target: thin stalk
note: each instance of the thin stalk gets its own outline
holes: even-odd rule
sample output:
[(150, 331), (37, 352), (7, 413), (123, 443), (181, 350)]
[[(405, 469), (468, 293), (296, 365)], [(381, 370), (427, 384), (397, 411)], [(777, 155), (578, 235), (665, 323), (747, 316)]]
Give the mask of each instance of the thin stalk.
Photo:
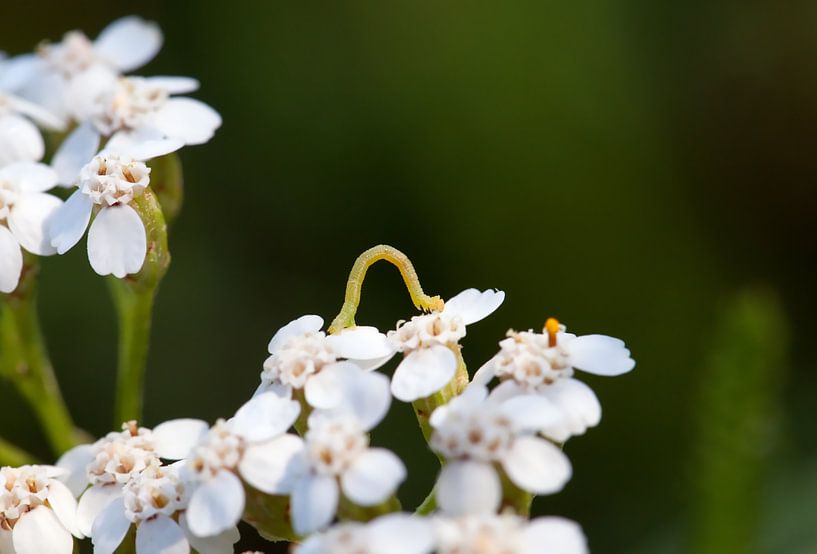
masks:
[(119, 329), (118, 368), (114, 412), (114, 425), (117, 426), (126, 421), (141, 419), (143, 403), (144, 375), (146, 367), (150, 336), (155, 288), (135, 289), (125, 281), (113, 278), (108, 281), (117, 312)]
[(3, 295), (0, 303), (0, 375), (13, 382), (21, 396), (28, 402), (38, 419), (54, 452), (60, 454), (76, 445), (79, 437), (63, 398), (47, 352), (37, 313), (36, 292), (36, 278), (39, 268), (35, 257), (26, 255), (24, 268), (18, 288), (14, 293)]
[(147, 252), (142, 269), (134, 275), (129, 275), (123, 279), (109, 278), (109, 286), (117, 312), (119, 328), (118, 369), (114, 409), (114, 427), (118, 427), (122, 422), (141, 419), (142, 413), (144, 380), (149, 344), (154, 299), (160, 283), (170, 264), (170, 255), (167, 243), (167, 227), (161, 207), (155, 194), (148, 188), (129, 205), (137, 211), (145, 226), (147, 243)]

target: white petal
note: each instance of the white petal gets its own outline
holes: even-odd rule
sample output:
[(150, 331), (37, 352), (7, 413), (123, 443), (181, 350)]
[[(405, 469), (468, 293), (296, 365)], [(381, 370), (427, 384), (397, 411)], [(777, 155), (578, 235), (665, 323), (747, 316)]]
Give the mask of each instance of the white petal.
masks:
[(168, 100), (154, 115), (150, 122), (151, 126), (159, 130), (167, 137), (180, 139), (186, 144), (193, 145), (205, 143), (212, 138), (216, 129), (221, 126), (221, 117), (214, 109), (200, 101), (191, 98), (177, 97)]
[(15, 554), (13, 542), (13, 534), (11, 530), (7, 530), (0, 528), (0, 553), (5, 554)]
[(127, 534), (132, 523), (126, 516), (123, 498), (119, 498), (114, 501), (110, 502), (107, 506), (98, 516), (94, 522), (91, 535), (94, 548), (94, 554), (113, 554), (122, 542)]
[(162, 458), (173, 460), (178, 460), (186, 457), (190, 451), (207, 432), (209, 427), (207, 423), (201, 420), (184, 418), (165, 422), (155, 427), (152, 432), (155, 452)]
[(316, 531), (328, 525), (333, 519), (337, 509), (339, 494), (337, 483), (333, 477), (326, 476), (310, 475), (299, 480), (293, 491), (291, 499), (291, 512), (293, 528), (297, 534), (302, 535)]
[(140, 553), (163, 554), (189, 554), (190, 546), (181, 527), (167, 515), (161, 514), (153, 518), (144, 521), (137, 527), (136, 538), (136, 551)]
[(571, 378), (559, 379), (554, 383), (540, 388), (540, 394), (549, 399), (562, 411), (563, 416), (561, 420), (551, 425), (544, 426), (541, 430), (548, 437), (559, 442), (563, 442), (571, 436), (583, 434), (587, 428), (597, 425), (600, 421), (602, 410), (598, 399), (592, 389), (579, 380)]
[(352, 502), (362, 506), (372, 506), (383, 502), (389, 498), (406, 478), (406, 469), (402, 461), (391, 451), (381, 448), (370, 448), (359, 455), (341, 477), (341, 486), (344, 493)]
[(13, 111), (28, 117), (42, 127), (54, 131), (60, 131), (64, 129), (66, 121), (39, 105), (19, 97), (13, 96), (6, 96), (6, 100)]
[(50, 220), (47, 228), (52, 246), (56, 248), (58, 254), (63, 254), (73, 247), (82, 237), (89, 222), (94, 202), (88, 196), (77, 190), (68, 198)]
[(513, 445), (502, 461), (502, 466), (513, 483), (523, 490), (537, 494), (548, 494), (560, 491), (570, 478), (572, 471), (571, 465), (565, 454), (557, 447), (548, 441), (536, 437), (524, 436), (515, 438)]
[(143, 266), (147, 250), (146, 233), (143, 222), (134, 209), (127, 205), (114, 205), (100, 210), (90, 227), (88, 237), (88, 258), (92, 267), (96, 273), (103, 276), (111, 274), (118, 278), (139, 272)]
[(502, 291), (490, 289), (482, 292), (476, 289), (467, 289), (445, 302), (444, 313), (450, 315), (456, 315), (462, 318), (466, 325), (474, 323), (483, 319), (495, 311), (504, 301), (505, 293)]
[(100, 135), (90, 123), (83, 123), (71, 132), (58, 148), (53, 157), (51, 165), (57, 173), (59, 184), (68, 186), (73, 184), (77, 181), (81, 168), (92, 160), (99, 147)]
[(57, 518), (63, 526), (71, 533), (79, 538), (84, 538), (76, 525), (77, 503), (72, 493), (66, 485), (61, 482), (53, 479), (49, 484), (48, 502)]
[(6, 91), (14, 91), (18, 90), (27, 84), (35, 75), (38, 69), (44, 65), (45, 61), (39, 56), (33, 53), (29, 53), (16, 56), (2, 60), (2, 67), (0, 67), (0, 89)]
[(0, 225), (0, 292), (7, 293), (13, 292), (17, 287), (22, 269), (23, 263), (22, 251), (16, 239), (6, 226)]
[(21, 194), (18, 200), (11, 210), (7, 221), (10, 229), (21, 246), (25, 249), (34, 254), (42, 256), (52, 255), (56, 253), (56, 249), (50, 243), (50, 238), (46, 232), (52, 219), (63, 204), (62, 200), (52, 195), (44, 193)]
[(393, 513), (376, 518), (367, 525), (367, 538), (372, 552), (388, 552), (392, 554), (428, 554), (434, 549), (435, 539), (432, 526), (428, 519), (402, 513)]
[(104, 153), (112, 153), (129, 156), (133, 159), (143, 161), (162, 156), (179, 150), (185, 143), (178, 138), (167, 138), (155, 130), (144, 128), (140, 129), (116, 132), (105, 145)]
[(517, 429), (535, 431), (560, 423), (564, 417), (561, 410), (547, 398), (533, 394), (517, 395), (501, 403), (500, 411), (512, 421)]
[(302, 456), (304, 449), (304, 444), (302, 438), (289, 434), (285, 434), (270, 441), (248, 446), (239, 465), (239, 471), (244, 480), (256, 489), (268, 494), (282, 495), (290, 494), (297, 480), (303, 475), (307, 468), (306, 463)]
[(635, 362), (630, 356), (630, 352), (625, 346), (624, 342), (618, 339), (603, 335), (578, 336), (566, 345), (569, 352), (569, 362), (573, 367), (592, 374), (607, 376), (614, 376), (629, 372), (634, 368)]
[(559, 517), (541, 517), (532, 520), (522, 532), (524, 549), (522, 554), (537, 554), (543, 552), (566, 554), (585, 554), (589, 552), (586, 539), (579, 525), (572, 521)]
[(46, 507), (41, 506), (23, 515), (18, 521), (13, 530), (12, 534), (15, 554), (71, 554), (73, 550), (73, 540), (69, 531), (64, 528), (51, 510)]
[(196, 91), (200, 85), (198, 80), (190, 77), (176, 76), (152, 76), (144, 79), (150, 85), (162, 88), (171, 95), (183, 94)]
[(388, 411), (391, 401), (388, 377), (379, 373), (369, 373), (350, 362), (339, 362), (325, 367), (307, 381), (304, 389), (307, 402), (316, 408), (354, 415), (361, 423), (366, 431), (371, 429), (384, 418)]
[(440, 406), (432, 412), (429, 422), (432, 427), (437, 427), (444, 423), (448, 415), (452, 409), (460, 410), (467, 413), (485, 401), (488, 396), (488, 391), (486, 387), (477, 385), (471, 385), (460, 395), (455, 397), (447, 404)]
[(305, 315), (295, 320), (280, 328), (271, 339), (268, 346), (268, 352), (273, 355), (281, 346), (281, 345), (289, 339), (296, 336), (319, 331), (322, 327), (324, 322), (320, 316), (314, 315)]
[(493, 358), (484, 364), (476, 371), (471, 380), (471, 383), (476, 385), (487, 386), (495, 376), (494, 362)]
[(245, 498), (243, 486), (239, 478), (229, 471), (223, 469), (213, 478), (203, 482), (193, 492), (187, 511), (187, 522), (193, 534), (200, 537), (215, 536), (235, 526), (239, 521), (244, 510)]
[(264, 441), (282, 434), (292, 426), (300, 412), (300, 404), (296, 401), (287, 398), (283, 398), (272, 392), (266, 392), (253, 397), (240, 408), (229, 422), (232, 431), (249, 441)]
[(41, 160), (45, 151), (44, 141), (37, 127), (25, 118), (12, 114), (0, 116), (0, 167), (4, 166), (16, 161), (29, 161), (33, 162)]
[(499, 507), (502, 497), (501, 481), (491, 464), (473, 461), (452, 461), (443, 467), (437, 483), (437, 502), (441, 509), (448, 515), (457, 516), (469, 514), (494, 514)]
[(338, 357), (356, 360), (368, 360), (379, 359), (392, 356), (395, 352), (394, 348), (384, 333), (380, 333), (375, 327), (359, 326), (351, 329), (345, 329), (339, 333), (328, 337), (329, 344)]
[(54, 187), (57, 183), (57, 176), (53, 169), (44, 164), (26, 161), (18, 161), (1, 168), (0, 171), (0, 182), (4, 181), (8, 181), (14, 184), (20, 191), (25, 193), (44, 192)]
[(87, 488), (89, 484), (86, 472), (87, 465), (94, 459), (92, 445), (85, 444), (73, 448), (65, 452), (59, 459), (56, 464), (59, 468), (65, 469), (67, 473), (61, 480), (67, 485), (73, 496), (77, 497)]
[(391, 383), (391, 389), (394, 396), (400, 400), (408, 402), (427, 397), (441, 389), (453, 378), (457, 365), (456, 357), (450, 349), (441, 345), (437, 345), (430, 348), (420, 348), (409, 353), (396, 368)]
[(199, 537), (190, 532), (187, 522), (187, 518), (186, 513), (182, 513), (179, 520), (179, 523), (186, 535), (191, 547), (200, 554), (231, 554), (233, 551), (233, 544), (237, 542), (240, 538), (239, 530), (234, 526), (221, 533), (210, 537)]
[(107, 26), (100, 34), (93, 44), (95, 52), (124, 73), (129, 72), (142, 66), (154, 58), (161, 48), (163, 40), (162, 32), (156, 24), (135, 16), (129, 16), (118, 19)]
[(122, 491), (120, 487), (116, 485), (95, 485), (85, 491), (79, 499), (77, 513), (77, 527), (82, 534), (90, 537), (94, 521), (101, 511), (106, 508), (108, 504), (122, 495)]

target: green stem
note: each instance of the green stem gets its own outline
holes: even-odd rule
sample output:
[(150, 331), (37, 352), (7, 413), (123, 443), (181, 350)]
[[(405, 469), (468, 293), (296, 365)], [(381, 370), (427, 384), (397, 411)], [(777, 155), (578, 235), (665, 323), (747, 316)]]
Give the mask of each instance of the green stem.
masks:
[(436, 485), (429, 493), (425, 499), (421, 504), (415, 511), (415, 515), (426, 516), (431, 514), (437, 508), (436, 489)]
[(118, 368), (114, 412), (114, 425), (118, 427), (123, 421), (140, 420), (142, 413), (144, 378), (148, 353), (155, 289), (137, 290), (123, 280), (112, 278), (108, 281), (118, 314), (119, 334)]
[(0, 466), (12, 466), (17, 467), (28, 464), (38, 463), (35, 457), (27, 452), (5, 440), (0, 437)]
[(141, 419), (142, 412), (144, 377), (148, 352), (154, 299), (160, 282), (170, 265), (170, 256), (167, 244), (167, 227), (162, 210), (156, 196), (149, 188), (129, 205), (136, 210), (143, 222), (146, 230), (147, 250), (143, 267), (139, 272), (121, 279), (109, 278), (109, 285), (118, 315), (119, 331), (118, 368), (114, 413), (114, 427), (118, 427), (122, 422)]
[(338, 507), (337, 518), (343, 521), (352, 521), (367, 522), (379, 516), (394, 512), (399, 512), (401, 509), (401, 504), (398, 498), (393, 495), (382, 503), (374, 506), (361, 506), (354, 503), (342, 495)]
[(434, 409), (447, 403), (454, 397), (459, 395), (463, 392), (469, 381), (467, 369), (461, 353), (461, 347), (456, 344), (447, 346), (455, 353), (458, 365), (455, 375), (452, 379), (444, 388), (429, 396), (413, 401), (412, 405), (424, 438), (428, 443), (431, 437), (432, 429), (429, 421)]
[(329, 333), (336, 334), (345, 328), (355, 326), (354, 318), (360, 301), (362, 288), (368, 268), (378, 261), (383, 260), (390, 262), (399, 269), (415, 307), (421, 310), (432, 311), (438, 311), (443, 309), (444, 303), (439, 296), (430, 296), (424, 293), (415, 270), (411, 262), (405, 254), (393, 247), (386, 245), (378, 245), (367, 250), (359, 256), (355, 262), (348, 278), (344, 303), (340, 311), (328, 329)]
[(75, 446), (80, 438), (60, 391), (45, 345), (37, 313), (36, 296), (36, 278), (39, 268), (35, 257), (26, 254), (25, 263), (19, 286), (15, 292), (3, 296), (0, 307), (0, 375), (13, 382), (21, 396), (28, 402), (38, 418), (53, 450), (59, 454)]

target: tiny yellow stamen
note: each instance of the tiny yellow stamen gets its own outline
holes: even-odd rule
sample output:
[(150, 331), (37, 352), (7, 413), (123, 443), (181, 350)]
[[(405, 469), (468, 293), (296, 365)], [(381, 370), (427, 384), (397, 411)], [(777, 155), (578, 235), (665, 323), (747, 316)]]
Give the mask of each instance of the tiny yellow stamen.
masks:
[(555, 347), (557, 343), (557, 334), (560, 329), (560, 324), (558, 320), (552, 317), (547, 319), (544, 329), (548, 335), (548, 347)]

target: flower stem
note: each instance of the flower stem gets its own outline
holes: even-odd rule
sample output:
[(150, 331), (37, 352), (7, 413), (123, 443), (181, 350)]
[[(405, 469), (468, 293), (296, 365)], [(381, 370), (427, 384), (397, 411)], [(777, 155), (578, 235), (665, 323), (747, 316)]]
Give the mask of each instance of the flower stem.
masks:
[(27, 452), (5, 440), (0, 437), (0, 466), (11, 466), (18, 467), (24, 465), (38, 463), (35, 457)]
[(114, 411), (114, 426), (118, 427), (124, 421), (141, 419), (142, 413), (144, 378), (148, 352), (154, 299), (160, 282), (170, 263), (170, 256), (167, 244), (167, 227), (162, 210), (156, 196), (149, 188), (143, 194), (135, 199), (131, 204), (141, 218), (145, 226), (147, 238), (147, 252), (143, 266), (139, 273), (120, 279), (110, 278), (108, 282), (118, 316), (119, 329), (118, 370)]
[(449, 348), (454, 352), (457, 359), (457, 369), (455, 375), (449, 383), (443, 388), (430, 396), (413, 401), (412, 405), (425, 440), (429, 442), (432, 430), (429, 422), (431, 415), (435, 409), (447, 403), (454, 397), (459, 395), (463, 392), (469, 381), (467, 369), (461, 353), (461, 347), (458, 345), (449, 345)]
[(46, 348), (39, 321), (36, 302), (38, 265), (35, 257), (26, 254), (22, 277), (15, 292), (1, 297), (0, 304), (0, 375), (13, 382), (21, 396), (28, 402), (38, 418), (53, 450), (59, 454), (76, 445), (80, 434), (76, 431), (67, 407), (62, 397)]
[(126, 421), (141, 419), (143, 400), (144, 374), (146, 366), (150, 335), (153, 305), (155, 289), (136, 290), (123, 280), (113, 278), (108, 281), (118, 315), (119, 333), (118, 368), (114, 412), (114, 425), (117, 426)]
[(421, 504), (415, 511), (415, 515), (426, 516), (431, 514), (437, 508), (436, 489), (436, 484)]
[(429, 296), (424, 293), (415, 270), (411, 262), (405, 254), (393, 247), (386, 245), (378, 245), (367, 250), (360, 255), (355, 262), (348, 278), (344, 303), (340, 311), (328, 329), (329, 333), (336, 334), (345, 328), (355, 326), (354, 318), (360, 301), (362, 287), (368, 268), (378, 261), (383, 260), (390, 262), (399, 269), (415, 307), (423, 311), (441, 310), (445, 304), (439, 296)]

